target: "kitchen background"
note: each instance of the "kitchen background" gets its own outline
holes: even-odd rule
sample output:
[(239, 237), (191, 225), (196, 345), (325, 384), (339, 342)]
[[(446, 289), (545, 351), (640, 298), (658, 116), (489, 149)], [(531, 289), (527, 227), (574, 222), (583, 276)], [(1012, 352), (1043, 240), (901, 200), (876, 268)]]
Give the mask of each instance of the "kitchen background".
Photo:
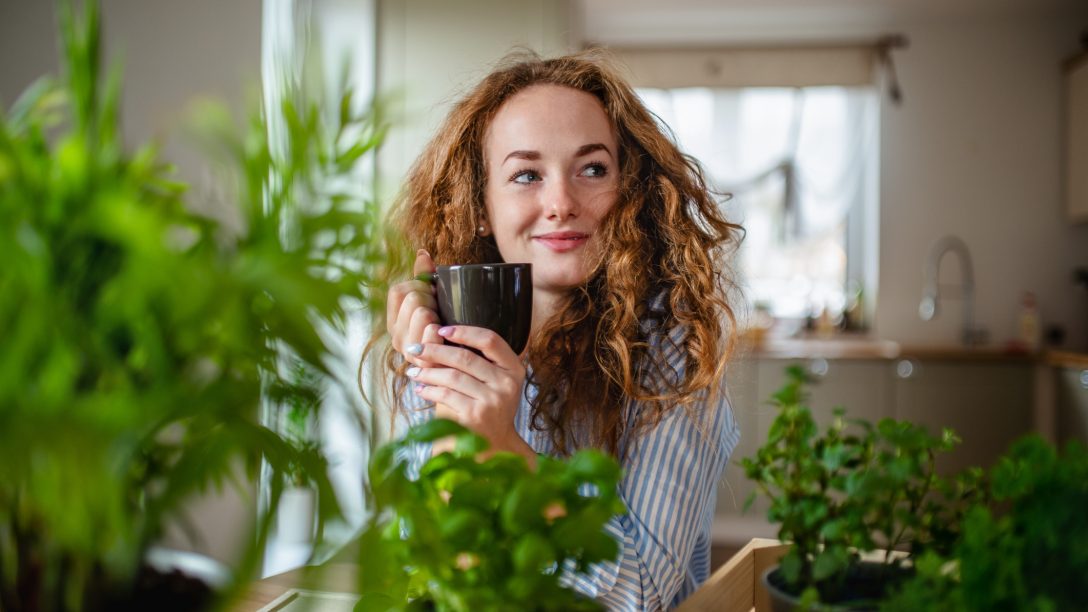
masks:
[[(926, 256), (937, 239), (950, 233), (964, 239), (973, 258), (976, 325), (988, 329), (991, 347), (1016, 339), (1023, 292), (1036, 294), (1043, 324), (1064, 329), (1064, 349), (1088, 353), (1088, 288), (1073, 281), (1074, 269), (1088, 266), (1088, 223), (1072, 221), (1064, 203), (1066, 124), (1063, 61), (1079, 53), (1088, 23), (1088, 4), (1080, 0), (774, 0), (675, 0), (667, 4), (645, 0), (317, 0), (307, 3), (266, 0), (162, 2), (104, 0), (103, 15), (107, 53), (121, 52), (126, 70), (123, 121), (130, 142), (161, 137), (166, 157), (197, 185), (209, 185), (209, 172), (178, 132), (183, 115), (195, 97), (214, 95), (240, 110), (259, 87), (256, 76), (276, 69), (290, 48), (275, 33), (296, 41), (306, 22), (324, 34), (319, 51), (332, 65), (350, 49), (354, 81), (362, 91), (390, 94), (389, 110), (397, 124), (377, 161), (378, 197), (387, 198), (457, 91), (516, 44), (548, 54), (578, 49), (588, 44), (633, 48), (789, 47), (871, 41), (888, 34), (904, 35), (909, 45), (891, 51), (904, 102), (896, 106), (884, 92), (879, 96), (878, 201), (865, 238), (876, 288), (868, 297), (871, 337), (929, 351), (958, 346), (962, 326), (959, 300), (944, 300), (940, 316), (925, 322), (918, 316)], [(5, 0), (0, 5), (0, 97), (5, 107), (37, 76), (56, 69), (52, 2)], [(986, 402), (984, 390), (994, 380), (1017, 379), (1015, 397), (1036, 404), (1063, 393), (1037, 384), (1036, 362), (1023, 361), (1019, 370), (976, 371), (948, 370), (943, 375), (960, 382), (951, 401)], [(215, 498), (194, 505), (209, 554), (229, 562), (233, 553), (231, 520), (243, 520), (249, 511), (235, 498)], [(888, 366), (862, 360), (841, 386), (862, 400), (874, 397), (875, 414), (898, 414), (911, 392), (898, 387), (891, 370), (872, 393), (855, 391)], [(755, 404), (769, 383), (750, 362), (734, 370), (739, 404)], [(342, 480), (348, 490), (362, 468), (359, 444), (345, 438), (336, 447), (348, 469)], [(1016, 432), (1037, 422), (1025, 404), (1026, 413), (1008, 421)], [(195, 197), (213, 215), (218, 194), (209, 188)], [(959, 270), (950, 260), (942, 269), (942, 280), (955, 284)], [(748, 445), (758, 440), (758, 419), (748, 422)], [(350, 410), (359, 408), (355, 399), (339, 398)], [(740, 537), (724, 528), (722, 541)], [(361, 500), (350, 498), (347, 507), (361, 508)], [(358, 346), (360, 330), (347, 344)]]

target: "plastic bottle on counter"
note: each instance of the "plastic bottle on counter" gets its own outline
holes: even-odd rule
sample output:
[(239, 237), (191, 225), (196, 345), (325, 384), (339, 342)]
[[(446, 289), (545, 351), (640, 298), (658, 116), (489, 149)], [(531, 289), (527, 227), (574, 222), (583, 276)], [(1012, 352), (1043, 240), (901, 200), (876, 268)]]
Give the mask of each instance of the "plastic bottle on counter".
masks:
[(834, 324), (831, 315), (830, 307), (826, 306), (821, 309), (815, 325), (817, 337), (821, 339), (830, 339), (834, 334)]
[(1034, 293), (1029, 291), (1023, 294), (1019, 320), (1018, 339), (1024, 348), (1031, 353), (1037, 352), (1041, 345), (1041, 326), (1036, 297)]

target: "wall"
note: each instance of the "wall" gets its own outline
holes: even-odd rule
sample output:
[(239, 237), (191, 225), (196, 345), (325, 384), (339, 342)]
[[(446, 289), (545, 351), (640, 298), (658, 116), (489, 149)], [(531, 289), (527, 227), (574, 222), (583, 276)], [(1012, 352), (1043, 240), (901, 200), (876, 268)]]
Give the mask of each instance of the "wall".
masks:
[(566, 52), (574, 48), (580, 39), (570, 0), (528, 0), (513, 2), (502, 0), (379, 0), (378, 91), (390, 97), (389, 111), (396, 127), (390, 134), (379, 156), (379, 171), (387, 198), (395, 193), (412, 162), (432, 135), (457, 95), (483, 76), (491, 65), (516, 46), (527, 47), (547, 55)]
[[(906, 29), (912, 44), (897, 63), (907, 99), (900, 109), (885, 105), (882, 137), (881, 282), (878, 310), (878, 332), (885, 337), (913, 344), (938, 344), (954, 338), (959, 328), (960, 304), (949, 300), (940, 318), (926, 324), (916, 315), (923, 282), (922, 265), (930, 245), (944, 233), (958, 234), (968, 243), (975, 261), (977, 321), (999, 342), (1014, 334), (1021, 293), (1027, 289), (1038, 294), (1043, 320), (1067, 327), (1070, 341), (1080, 349), (1088, 348), (1088, 293), (1072, 284), (1073, 267), (1088, 264), (1088, 225), (1072, 226), (1065, 218), (1061, 187), (1062, 107), (1060, 61), (1075, 51), (1078, 30), (1088, 24), (1088, 13), (1079, 19), (1047, 18), (922, 25)], [(943, 271), (951, 281), (958, 278), (954, 263), (948, 262)]]
[[(903, 32), (910, 40), (909, 48), (895, 52), (895, 62), (906, 99), (900, 108), (884, 100), (881, 138), (880, 277), (874, 333), (912, 346), (957, 343), (962, 312), (958, 300), (944, 300), (939, 318), (924, 323), (916, 313), (923, 286), (923, 265), (930, 245), (942, 235), (953, 233), (965, 239), (974, 258), (977, 324), (989, 329), (992, 341), (1002, 343), (1014, 335), (1021, 293), (1028, 289), (1037, 293), (1044, 321), (1067, 328), (1067, 346), (1088, 350), (1088, 292), (1072, 286), (1072, 268), (1088, 264), (1088, 225), (1073, 226), (1064, 219), (1061, 192), (1061, 60), (1077, 51), (1077, 33), (1088, 25), (1088, 7), (1075, 2), (1001, 2), (990, 9), (977, 1), (969, 11), (929, 2), (923, 11), (909, 3), (881, 2), (862, 7), (839, 3), (828, 9), (777, 6), (766, 10), (734, 0), (723, 10), (702, 2), (691, 12), (672, 10), (622, 11), (615, 0), (584, 4), (585, 39), (606, 44), (724, 44), (865, 39), (889, 32)], [(955, 283), (959, 273), (950, 256), (943, 267), (942, 279)]]
[[(260, 83), (260, 50), (261, 0), (222, 2), (207, 0), (167, 3), (132, 0), (103, 0), (102, 5), (104, 56), (109, 61), (119, 59), (125, 68), (121, 120), (126, 143), (135, 144), (157, 139), (162, 145), (162, 157), (177, 166), (180, 178), (196, 184), (201, 197), (209, 183), (208, 169), (181, 133), (187, 109), (195, 97), (210, 96), (224, 101), (240, 114), (249, 99), (255, 100)], [(0, 3), (0, 93), (0, 101), (7, 106), (38, 76), (48, 73), (58, 75), (58, 44), (52, 1)], [(200, 202), (208, 198), (194, 197), (199, 209), (218, 215), (221, 211)]]

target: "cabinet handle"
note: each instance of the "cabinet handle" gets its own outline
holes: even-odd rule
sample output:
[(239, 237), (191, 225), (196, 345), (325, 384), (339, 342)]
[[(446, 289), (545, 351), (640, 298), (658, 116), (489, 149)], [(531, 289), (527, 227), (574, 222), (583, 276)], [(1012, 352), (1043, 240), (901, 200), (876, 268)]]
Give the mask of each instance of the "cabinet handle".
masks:
[(896, 374), (901, 379), (909, 379), (913, 377), (916, 369), (912, 361), (907, 359), (904, 359), (897, 362), (896, 367)]

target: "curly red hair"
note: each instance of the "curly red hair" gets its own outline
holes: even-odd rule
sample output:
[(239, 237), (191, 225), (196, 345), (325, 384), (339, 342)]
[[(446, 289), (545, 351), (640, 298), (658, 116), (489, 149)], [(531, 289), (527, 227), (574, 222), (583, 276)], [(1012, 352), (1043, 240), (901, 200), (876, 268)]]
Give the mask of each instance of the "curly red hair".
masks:
[[(455, 106), (410, 171), (404, 190), (391, 210), (391, 220), (413, 249), (426, 248), (438, 262), (477, 263), (502, 261), (493, 239), (478, 237), (474, 230), (483, 210), (485, 184), (484, 139), (491, 120), (506, 100), (533, 84), (553, 84), (585, 91), (600, 100), (619, 138), (620, 177), (616, 204), (598, 228), (601, 254), (584, 284), (570, 290), (556, 312), (531, 338), (527, 356), (531, 368), (530, 381), (539, 390), (532, 401), (532, 427), (548, 432), (560, 454), (573, 453), (572, 445), (597, 447), (617, 455), (621, 440), (659, 422), (668, 411), (688, 407), (705, 393), (718, 393), (728, 358), (734, 348), (736, 319), (729, 298), (735, 288), (727, 263), (743, 230), (725, 219), (698, 163), (680, 151), (661, 123), (648, 111), (602, 51), (595, 50), (547, 60), (526, 51), (509, 55)], [(675, 372), (659, 359), (648, 359), (654, 337), (664, 341), (675, 328), (683, 331), (684, 368)], [(391, 374), (394, 411), (403, 411), (406, 364), (387, 346), (385, 364)], [(643, 409), (632, 427), (624, 417), (623, 405), (628, 398), (642, 403)], [(664, 300), (664, 308), (655, 312), (650, 306), (654, 299)]]

